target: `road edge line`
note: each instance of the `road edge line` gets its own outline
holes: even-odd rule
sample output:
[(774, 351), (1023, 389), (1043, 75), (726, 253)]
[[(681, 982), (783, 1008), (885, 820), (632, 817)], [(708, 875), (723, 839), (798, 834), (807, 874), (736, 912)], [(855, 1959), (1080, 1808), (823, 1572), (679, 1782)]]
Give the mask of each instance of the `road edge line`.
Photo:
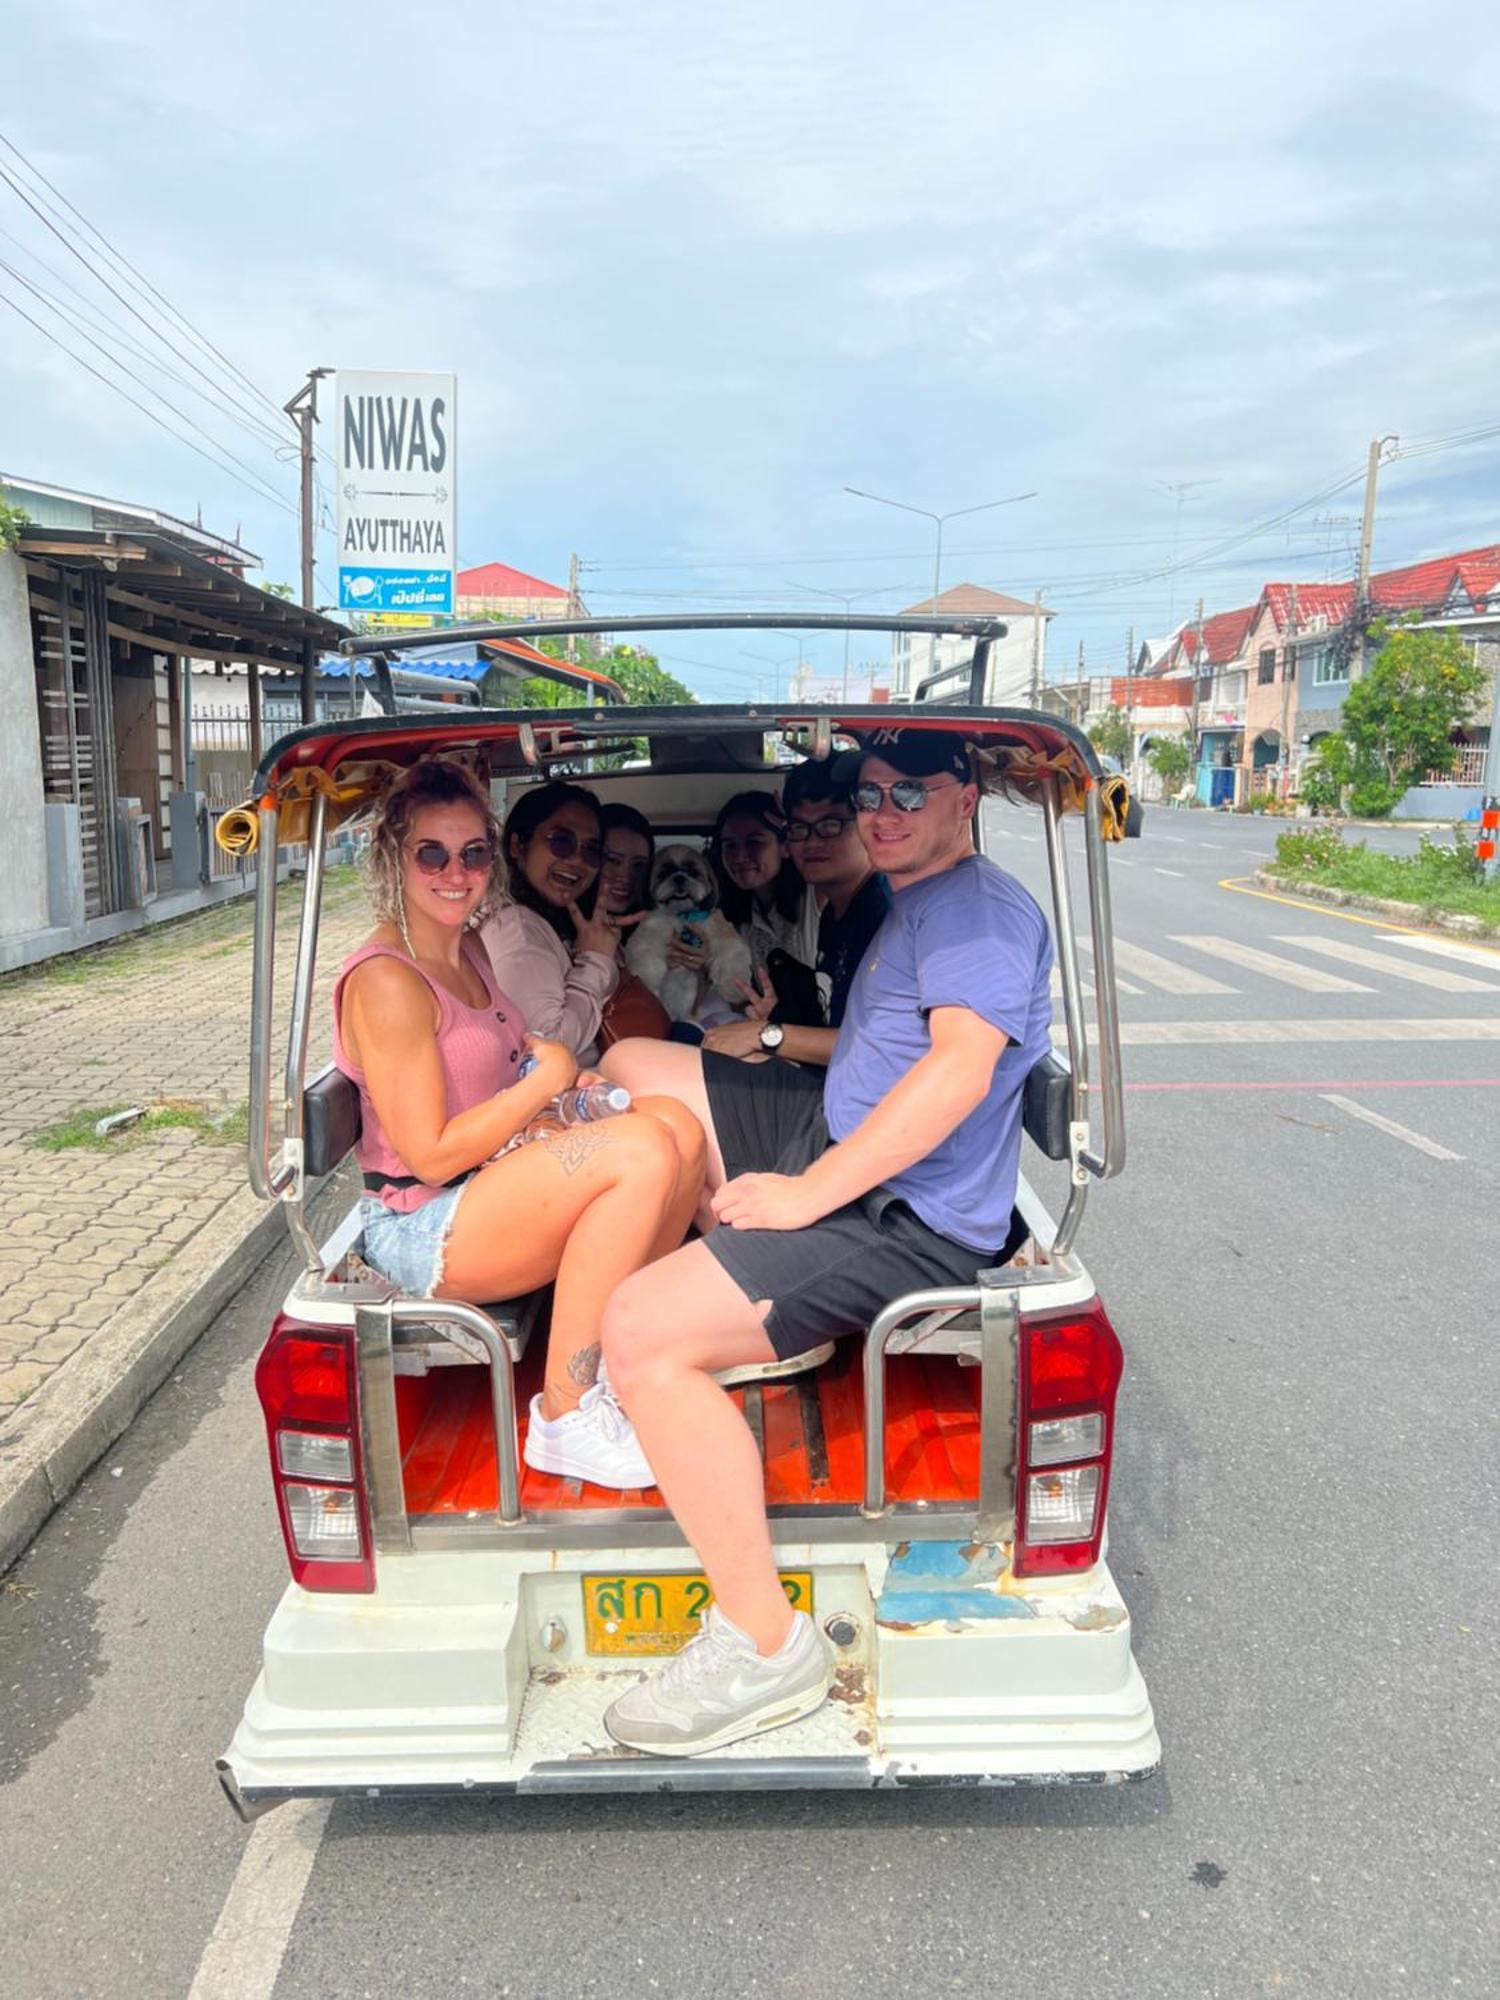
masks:
[(0, 1575), (22, 1556), (51, 1515), (119, 1437), (236, 1292), (286, 1236), (280, 1203), (266, 1203), (244, 1186), (131, 1298), (0, 1427)]

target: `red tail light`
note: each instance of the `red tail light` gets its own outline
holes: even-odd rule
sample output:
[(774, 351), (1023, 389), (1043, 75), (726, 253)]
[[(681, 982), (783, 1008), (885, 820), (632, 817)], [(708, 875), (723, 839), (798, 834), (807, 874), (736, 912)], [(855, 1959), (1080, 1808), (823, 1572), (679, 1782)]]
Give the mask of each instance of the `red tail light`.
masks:
[(1088, 1569), (1097, 1563), (1106, 1515), (1117, 1389), (1122, 1370), (1122, 1349), (1102, 1306), (1096, 1301), (1088, 1309), (1024, 1317), (1021, 1326), (1021, 1407), (1015, 1572), (1026, 1577)]
[(355, 1340), (351, 1328), (320, 1329), (280, 1315), (256, 1366), (256, 1388), (266, 1419), (272, 1473), (282, 1530), (294, 1582), (311, 1591), (374, 1591), (375, 1579), (362, 1461)]

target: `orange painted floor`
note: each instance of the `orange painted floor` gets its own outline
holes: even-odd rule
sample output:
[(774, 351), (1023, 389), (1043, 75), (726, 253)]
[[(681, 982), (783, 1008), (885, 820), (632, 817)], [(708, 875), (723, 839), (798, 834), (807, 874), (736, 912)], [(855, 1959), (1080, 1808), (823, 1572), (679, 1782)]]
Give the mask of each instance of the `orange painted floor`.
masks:
[[(843, 1341), (825, 1367), (799, 1378), (733, 1393), (762, 1446), (768, 1505), (860, 1504), (863, 1497), (863, 1396), (860, 1343)], [(408, 1512), (425, 1515), (493, 1510), (497, 1503), (497, 1477), (487, 1371), (480, 1366), (439, 1369), (424, 1377), (398, 1377), (395, 1383)], [(974, 1501), (978, 1492), (980, 1371), (947, 1358), (901, 1357), (887, 1364), (886, 1478), (892, 1502)], [(624, 1493), (533, 1471), (522, 1464), (521, 1499), (527, 1512), (662, 1507), (656, 1488)], [(516, 1372), (523, 1434), (531, 1397), (540, 1388), (542, 1345), (534, 1343)]]

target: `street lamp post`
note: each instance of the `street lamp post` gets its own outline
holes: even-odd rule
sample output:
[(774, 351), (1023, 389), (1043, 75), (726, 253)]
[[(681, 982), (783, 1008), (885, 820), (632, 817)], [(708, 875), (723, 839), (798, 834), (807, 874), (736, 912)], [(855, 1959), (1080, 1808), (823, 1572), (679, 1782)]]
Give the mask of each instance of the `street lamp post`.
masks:
[[(943, 531), (946, 521), (1037, 497), (1035, 490), (939, 514), (913, 505), (848, 486), (843, 489), (850, 495), (912, 513), (932, 521), (936, 528), (934, 579), (932, 597), (934, 612), (940, 595)], [(938, 638), (935, 633), (929, 640), (928, 672), (935, 670), (938, 656)]]
[[(792, 584), (792, 588), (833, 599), (844, 606), (847, 618), (852, 612), (852, 605), (860, 597), (871, 593), (845, 593), (802, 584)], [(851, 633), (846, 625), (844, 636), (844, 648), (842, 682), (842, 701), (847, 705), (849, 693), (850, 642)]]
[(786, 667), (795, 668), (801, 659), (801, 648), (788, 660), (776, 659), (742, 650), (741, 657), (752, 659), (771, 666), (775, 671), (775, 679), (773, 685), (773, 705), (780, 707), (781, 697), (781, 674)]

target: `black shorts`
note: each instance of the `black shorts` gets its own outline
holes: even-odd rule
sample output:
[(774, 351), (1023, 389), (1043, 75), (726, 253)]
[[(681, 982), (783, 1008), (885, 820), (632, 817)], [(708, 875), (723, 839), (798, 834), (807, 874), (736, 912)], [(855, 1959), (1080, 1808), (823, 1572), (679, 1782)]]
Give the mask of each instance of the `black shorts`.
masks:
[[(742, 1230), (720, 1225), (705, 1238), (706, 1246), (751, 1301), (772, 1300), (765, 1328), (778, 1356), (787, 1359), (831, 1338), (862, 1334), (890, 1300), (910, 1291), (974, 1283), (978, 1270), (1008, 1261), (1026, 1238), (1024, 1225), (1015, 1213), (1007, 1242), (992, 1253), (978, 1252), (932, 1231), (900, 1197), (880, 1187), (801, 1231)], [(755, 1065), (705, 1050), (702, 1060), (709, 1107), (728, 1179), (750, 1172), (802, 1173), (832, 1143), (823, 1113), (824, 1071), (776, 1060)]]

